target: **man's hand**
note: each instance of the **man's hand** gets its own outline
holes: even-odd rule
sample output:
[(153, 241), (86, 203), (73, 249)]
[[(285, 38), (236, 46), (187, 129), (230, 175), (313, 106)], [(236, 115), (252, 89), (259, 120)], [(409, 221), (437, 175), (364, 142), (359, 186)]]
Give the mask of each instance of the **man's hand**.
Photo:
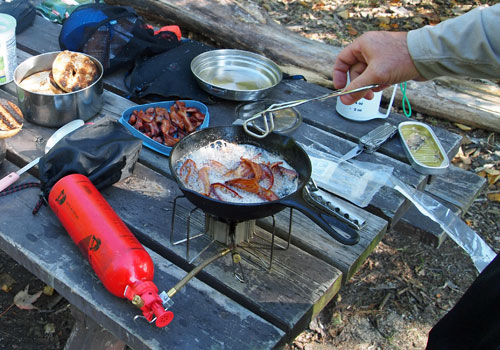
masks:
[(345, 87), (347, 83), (347, 74), (349, 71), (350, 79), (350, 83), (346, 89), (349, 90), (372, 84), (379, 84), (378, 88), (371, 90), (367, 90), (347, 95), (341, 96), (342, 103), (349, 105), (362, 98), (372, 99), (374, 91), (380, 91), (391, 85), (409, 80), (414, 80), (421, 81), (425, 80), (419, 73), (416, 68), (409, 53), (407, 45), (407, 32), (395, 32), (373, 31), (365, 33), (341, 51), (336, 60), (333, 72), (333, 80), (335, 87), (339, 89)]

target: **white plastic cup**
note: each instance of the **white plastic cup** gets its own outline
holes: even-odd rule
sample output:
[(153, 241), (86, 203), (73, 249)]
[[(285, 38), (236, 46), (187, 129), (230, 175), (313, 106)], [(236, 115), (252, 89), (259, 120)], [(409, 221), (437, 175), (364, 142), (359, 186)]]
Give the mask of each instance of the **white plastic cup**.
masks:
[(391, 98), (386, 112), (382, 113), (380, 110), (380, 106), (382, 95), (382, 91), (374, 93), (373, 99), (369, 100), (364, 98), (359, 100), (351, 105), (346, 105), (341, 102), (340, 98), (337, 98), (336, 111), (342, 116), (348, 119), (358, 121), (365, 121), (378, 118), (383, 119), (387, 118), (390, 112), (394, 99), (397, 89), (397, 84), (395, 84), (393, 90)]
[(15, 18), (9, 14), (0, 13), (0, 85), (2, 85), (11, 82), (13, 78), (14, 71), (17, 65), (16, 42), (15, 32), (17, 23)]

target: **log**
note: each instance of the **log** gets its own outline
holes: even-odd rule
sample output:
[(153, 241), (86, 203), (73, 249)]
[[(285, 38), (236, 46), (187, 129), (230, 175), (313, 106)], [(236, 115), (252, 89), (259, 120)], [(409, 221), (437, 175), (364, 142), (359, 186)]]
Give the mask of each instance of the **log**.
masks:
[[(407, 95), (410, 101), (413, 110), (434, 117), (449, 120), (449, 121), (495, 132), (500, 132), (500, 90), (497, 85), (487, 81), (482, 80), (463, 78), (440, 77), (428, 82), (416, 82), (412, 81), (407, 83)], [(402, 95), (399, 89), (394, 104), (401, 107)], [(383, 95), (388, 100), (390, 91), (386, 90)]]
[[(259, 53), (273, 60), (287, 73), (304, 75), (308, 81), (333, 88), (331, 77), (333, 64), (341, 48), (308, 39), (287, 29), (274, 21), (266, 12), (253, 2), (236, 0), (201, 1), (195, 0), (105, 0), (109, 4), (133, 6), (140, 15), (155, 23), (179, 25), (183, 31), (188, 31), (212, 40), (217, 47), (242, 49)], [(473, 83), (465, 83), (465, 79), (438, 78), (432, 81), (422, 83), (408, 82), (407, 94), (414, 112), (419, 112), (439, 118), (500, 133), (500, 110), (498, 102), (500, 89), (492, 83), (477, 80)], [(402, 96), (399, 91), (394, 105), (401, 106)], [(387, 90), (384, 94), (385, 101), (389, 98)]]

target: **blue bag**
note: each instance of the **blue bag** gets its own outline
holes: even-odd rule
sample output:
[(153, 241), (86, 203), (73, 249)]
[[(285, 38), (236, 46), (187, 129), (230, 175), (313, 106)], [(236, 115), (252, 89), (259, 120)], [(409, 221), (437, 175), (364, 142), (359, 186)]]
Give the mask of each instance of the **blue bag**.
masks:
[(59, 37), (59, 44), (61, 49), (86, 53), (98, 59), (103, 65), (105, 74), (122, 67), (131, 67), (137, 58), (152, 56), (177, 46), (180, 42), (175, 32), (167, 31), (161, 31), (156, 34), (131, 7), (123, 6), (115, 6), (100, 3), (82, 5), (75, 9), (72, 13), (64, 22)]

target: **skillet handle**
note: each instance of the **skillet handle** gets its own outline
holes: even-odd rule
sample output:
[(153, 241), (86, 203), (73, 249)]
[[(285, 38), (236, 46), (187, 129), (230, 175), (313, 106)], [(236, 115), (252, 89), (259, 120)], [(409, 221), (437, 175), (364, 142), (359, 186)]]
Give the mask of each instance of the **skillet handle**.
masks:
[[(324, 214), (318, 213), (316, 209), (306, 202), (302, 196), (301, 191), (297, 191), (294, 196), (290, 197), (286, 199), (285, 198), (280, 200), (281, 203), (287, 206), (298, 210), (304, 214), (313, 221), (319, 226), (328, 234), (333, 238), (339, 242), (346, 245), (354, 245), (358, 243), (360, 238), (358, 232), (352, 230), (352, 232), (346, 232), (344, 231), (340, 232), (334, 229), (334, 228), (323, 216)], [(332, 217), (332, 219), (337, 220)]]

